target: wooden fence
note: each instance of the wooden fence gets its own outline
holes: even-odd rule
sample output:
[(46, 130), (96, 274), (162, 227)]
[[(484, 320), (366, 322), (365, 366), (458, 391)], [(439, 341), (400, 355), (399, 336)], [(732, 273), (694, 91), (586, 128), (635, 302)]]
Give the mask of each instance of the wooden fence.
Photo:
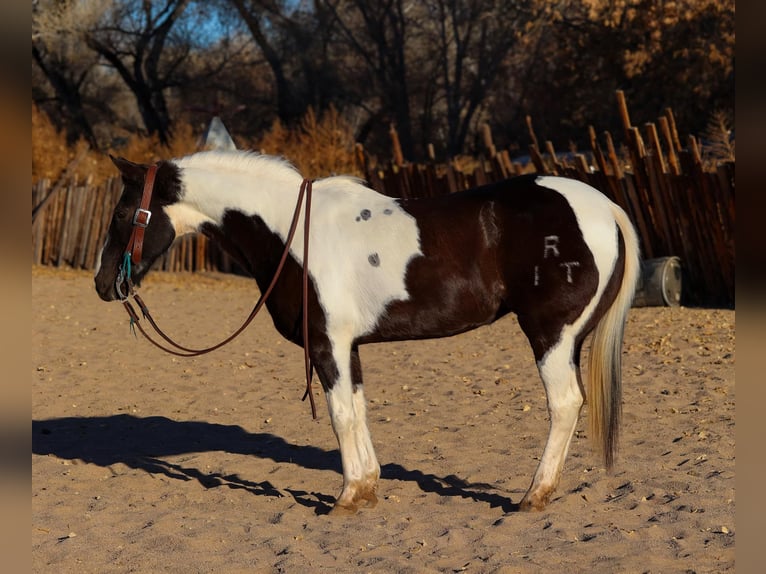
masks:
[[(537, 173), (566, 176), (582, 180), (600, 190), (624, 209), (636, 226), (640, 238), (642, 257), (648, 259), (669, 256), (680, 256), (683, 273), (683, 305), (735, 307), (735, 246), (734, 235), (735, 213), (735, 165), (733, 161), (720, 161), (713, 167), (704, 167), (698, 143), (692, 135), (687, 138), (687, 146), (683, 147), (677, 133), (671, 109), (666, 110), (658, 122), (645, 124), (646, 144), (639, 129), (631, 125), (623, 95), (618, 91), (618, 105), (623, 123), (626, 153), (618, 156), (610, 132), (603, 133), (603, 149), (593, 128), (589, 128), (590, 149), (587, 153), (558, 155), (549, 140), (541, 151), (529, 118), (527, 122), (532, 142), (529, 149), (530, 161)], [(413, 164), (395, 160), (384, 166), (365, 164), (365, 177), (373, 188), (389, 196), (406, 198), (431, 197), (501, 180), (530, 170), (511, 160), (507, 151), (495, 151), (490, 132), (484, 131), (485, 154), (473, 162), (476, 166), (467, 170), (456, 161), (445, 164)], [(402, 158), (395, 150), (393, 156)]]
[[(33, 188), (33, 205), (42, 206), (33, 216), (32, 230), (33, 264), (59, 266), (63, 265), (83, 269), (95, 269), (100, 249), (104, 242), (113, 211), (121, 192), (121, 182), (119, 177), (97, 186), (86, 183), (72, 182), (58, 190), (53, 189), (49, 181), (41, 180)], [(194, 271), (217, 270), (225, 272), (236, 271), (231, 258), (200, 233), (179, 239), (167, 253), (156, 262), (153, 268), (168, 271)]]
[[(735, 244), (734, 162), (721, 162), (713, 169), (705, 169), (696, 139), (689, 137), (684, 148), (677, 134), (670, 109), (656, 124), (645, 124), (644, 137), (638, 128), (631, 125), (622, 96), (618, 92), (618, 102), (623, 120), (627, 157), (617, 155), (611, 134), (603, 133), (603, 149), (594, 130), (590, 128), (590, 151), (562, 159), (548, 141), (541, 150), (529, 120), (531, 164), (538, 173), (565, 175), (582, 180), (596, 187), (625, 209), (637, 227), (644, 259), (678, 255), (684, 271), (683, 305), (734, 307)], [(116, 178), (101, 186), (72, 182), (59, 189), (42, 180), (33, 189), (33, 218), (32, 231), (33, 263), (93, 269), (120, 192), (120, 182)], [(486, 154), (472, 160), (473, 166), (468, 170), (458, 162), (415, 164), (405, 162), (394, 147), (394, 161), (384, 165), (373, 165), (359, 147), (359, 154), (369, 186), (389, 196), (405, 198), (432, 197), (507, 178), (530, 169), (510, 160), (507, 150), (495, 151), (488, 129), (484, 135)], [(180, 239), (154, 267), (171, 271), (239, 271), (235, 262), (200, 234)]]

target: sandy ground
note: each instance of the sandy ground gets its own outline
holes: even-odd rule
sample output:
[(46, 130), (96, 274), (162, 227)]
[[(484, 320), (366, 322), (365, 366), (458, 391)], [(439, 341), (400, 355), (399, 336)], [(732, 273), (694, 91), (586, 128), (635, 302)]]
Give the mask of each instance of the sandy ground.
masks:
[[(382, 470), (378, 507), (341, 519), (326, 514), (341, 484), (340, 459), (319, 385), (314, 385), (320, 419), (313, 421), (303, 394), (302, 350), (280, 339), (265, 312), (236, 342), (210, 355), (188, 360), (167, 355), (132, 335), (122, 306), (99, 301), (88, 273), (35, 268), (32, 272), (32, 571), (37, 572), (413, 572), (734, 572), (735, 514), (735, 315), (733, 311), (676, 308), (633, 309), (627, 327), (624, 366), (624, 425), (617, 468), (608, 475), (587, 440), (586, 420), (581, 419), (557, 494), (544, 512), (520, 513), (515, 508), (529, 484), (548, 432), (545, 398), (528, 345), (514, 318), (450, 339), (374, 345), (361, 348), (371, 428)], [(155, 274), (146, 281), (141, 293), (159, 322), (190, 345), (207, 345), (224, 337), (247, 315), (257, 294), (253, 281), (232, 276)]]

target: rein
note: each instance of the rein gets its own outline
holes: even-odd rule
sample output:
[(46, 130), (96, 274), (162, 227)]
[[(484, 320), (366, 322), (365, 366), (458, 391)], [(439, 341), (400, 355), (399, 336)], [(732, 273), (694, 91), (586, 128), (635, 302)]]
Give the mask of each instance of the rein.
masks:
[[(242, 325), (226, 339), (212, 346), (201, 349), (193, 349), (182, 346), (174, 341), (160, 329), (151, 315), (147, 306), (135, 291), (131, 278), (133, 265), (141, 263), (144, 232), (151, 218), (151, 213), (148, 209), (152, 195), (157, 166), (152, 164), (147, 171), (141, 202), (133, 217), (133, 228), (116, 281), (116, 290), (130, 318), (131, 329), (136, 326), (146, 339), (160, 349), (175, 356), (186, 357), (196, 357), (213, 351), (229, 343), (245, 330), (261, 309), (274, 288), (280, 276), (287, 258), (297, 227), (304, 196), (306, 200), (304, 215), (304, 246), (302, 284), (302, 332), (306, 378), (306, 389), (302, 400), (309, 398), (313, 418), (317, 419), (316, 408), (312, 392), (313, 367), (309, 353), (308, 322), (308, 259), (312, 180), (304, 179), (301, 185), (289, 232), (285, 242), (285, 246), (273, 278)], [(141, 324), (139, 317), (129, 300), (131, 295), (154, 330), (170, 347), (163, 345), (147, 333)], [(128, 286), (128, 294), (123, 293), (122, 286), (125, 282)]]

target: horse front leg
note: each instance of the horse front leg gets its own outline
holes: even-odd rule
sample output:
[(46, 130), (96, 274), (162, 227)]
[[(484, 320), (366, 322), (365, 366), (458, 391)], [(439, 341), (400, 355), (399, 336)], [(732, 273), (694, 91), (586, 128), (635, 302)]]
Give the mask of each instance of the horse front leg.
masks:
[(578, 381), (578, 369), (573, 360), (574, 350), (572, 344), (561, 341), (538, 362), (538, 368), (546, 391), (550, 423), (549, 434), (543, 454), (531, 484), (520, 504), (520, 510), (542, 510), (548, 503), (559, 482), (564, 464), (583, 402), (583, 398)]
[(332, 384), (325, 385), (327, 401), (333, 429), (339, 444), (343, 470), (343, 486), (332, 510), (332, 514), (354, 514), (362, 507), (374, 507), (377, 503), (376, 491), (380, 473), (380, 467), (375, 454), (367, 424), (366, 405), (362, 383), (361, 366), (357, 348), (344, 347), (336, 342), (333, 346), (333, 352), (337, 373)]

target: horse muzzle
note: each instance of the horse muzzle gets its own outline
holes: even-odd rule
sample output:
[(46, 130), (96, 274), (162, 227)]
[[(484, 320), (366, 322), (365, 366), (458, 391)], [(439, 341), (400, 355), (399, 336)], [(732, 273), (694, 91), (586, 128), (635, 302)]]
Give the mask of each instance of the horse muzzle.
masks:
[(98, 294), (101, 299), (108, 302), (118, 300), (125, 300), (130, 292), (130, 286), (124, 272), (121, 268), (112, 278), (101, 270), (95, 277), (95, 287)]
[[(102, 281), (98, 276), (94, 279), (95, 283), (96, 291), (101, 299), (108, 302), (116, 300), (120, 298), (117, 292), (115, 281), (108, 282)], [(127, 285), (123, 288), (126, 289)]]

